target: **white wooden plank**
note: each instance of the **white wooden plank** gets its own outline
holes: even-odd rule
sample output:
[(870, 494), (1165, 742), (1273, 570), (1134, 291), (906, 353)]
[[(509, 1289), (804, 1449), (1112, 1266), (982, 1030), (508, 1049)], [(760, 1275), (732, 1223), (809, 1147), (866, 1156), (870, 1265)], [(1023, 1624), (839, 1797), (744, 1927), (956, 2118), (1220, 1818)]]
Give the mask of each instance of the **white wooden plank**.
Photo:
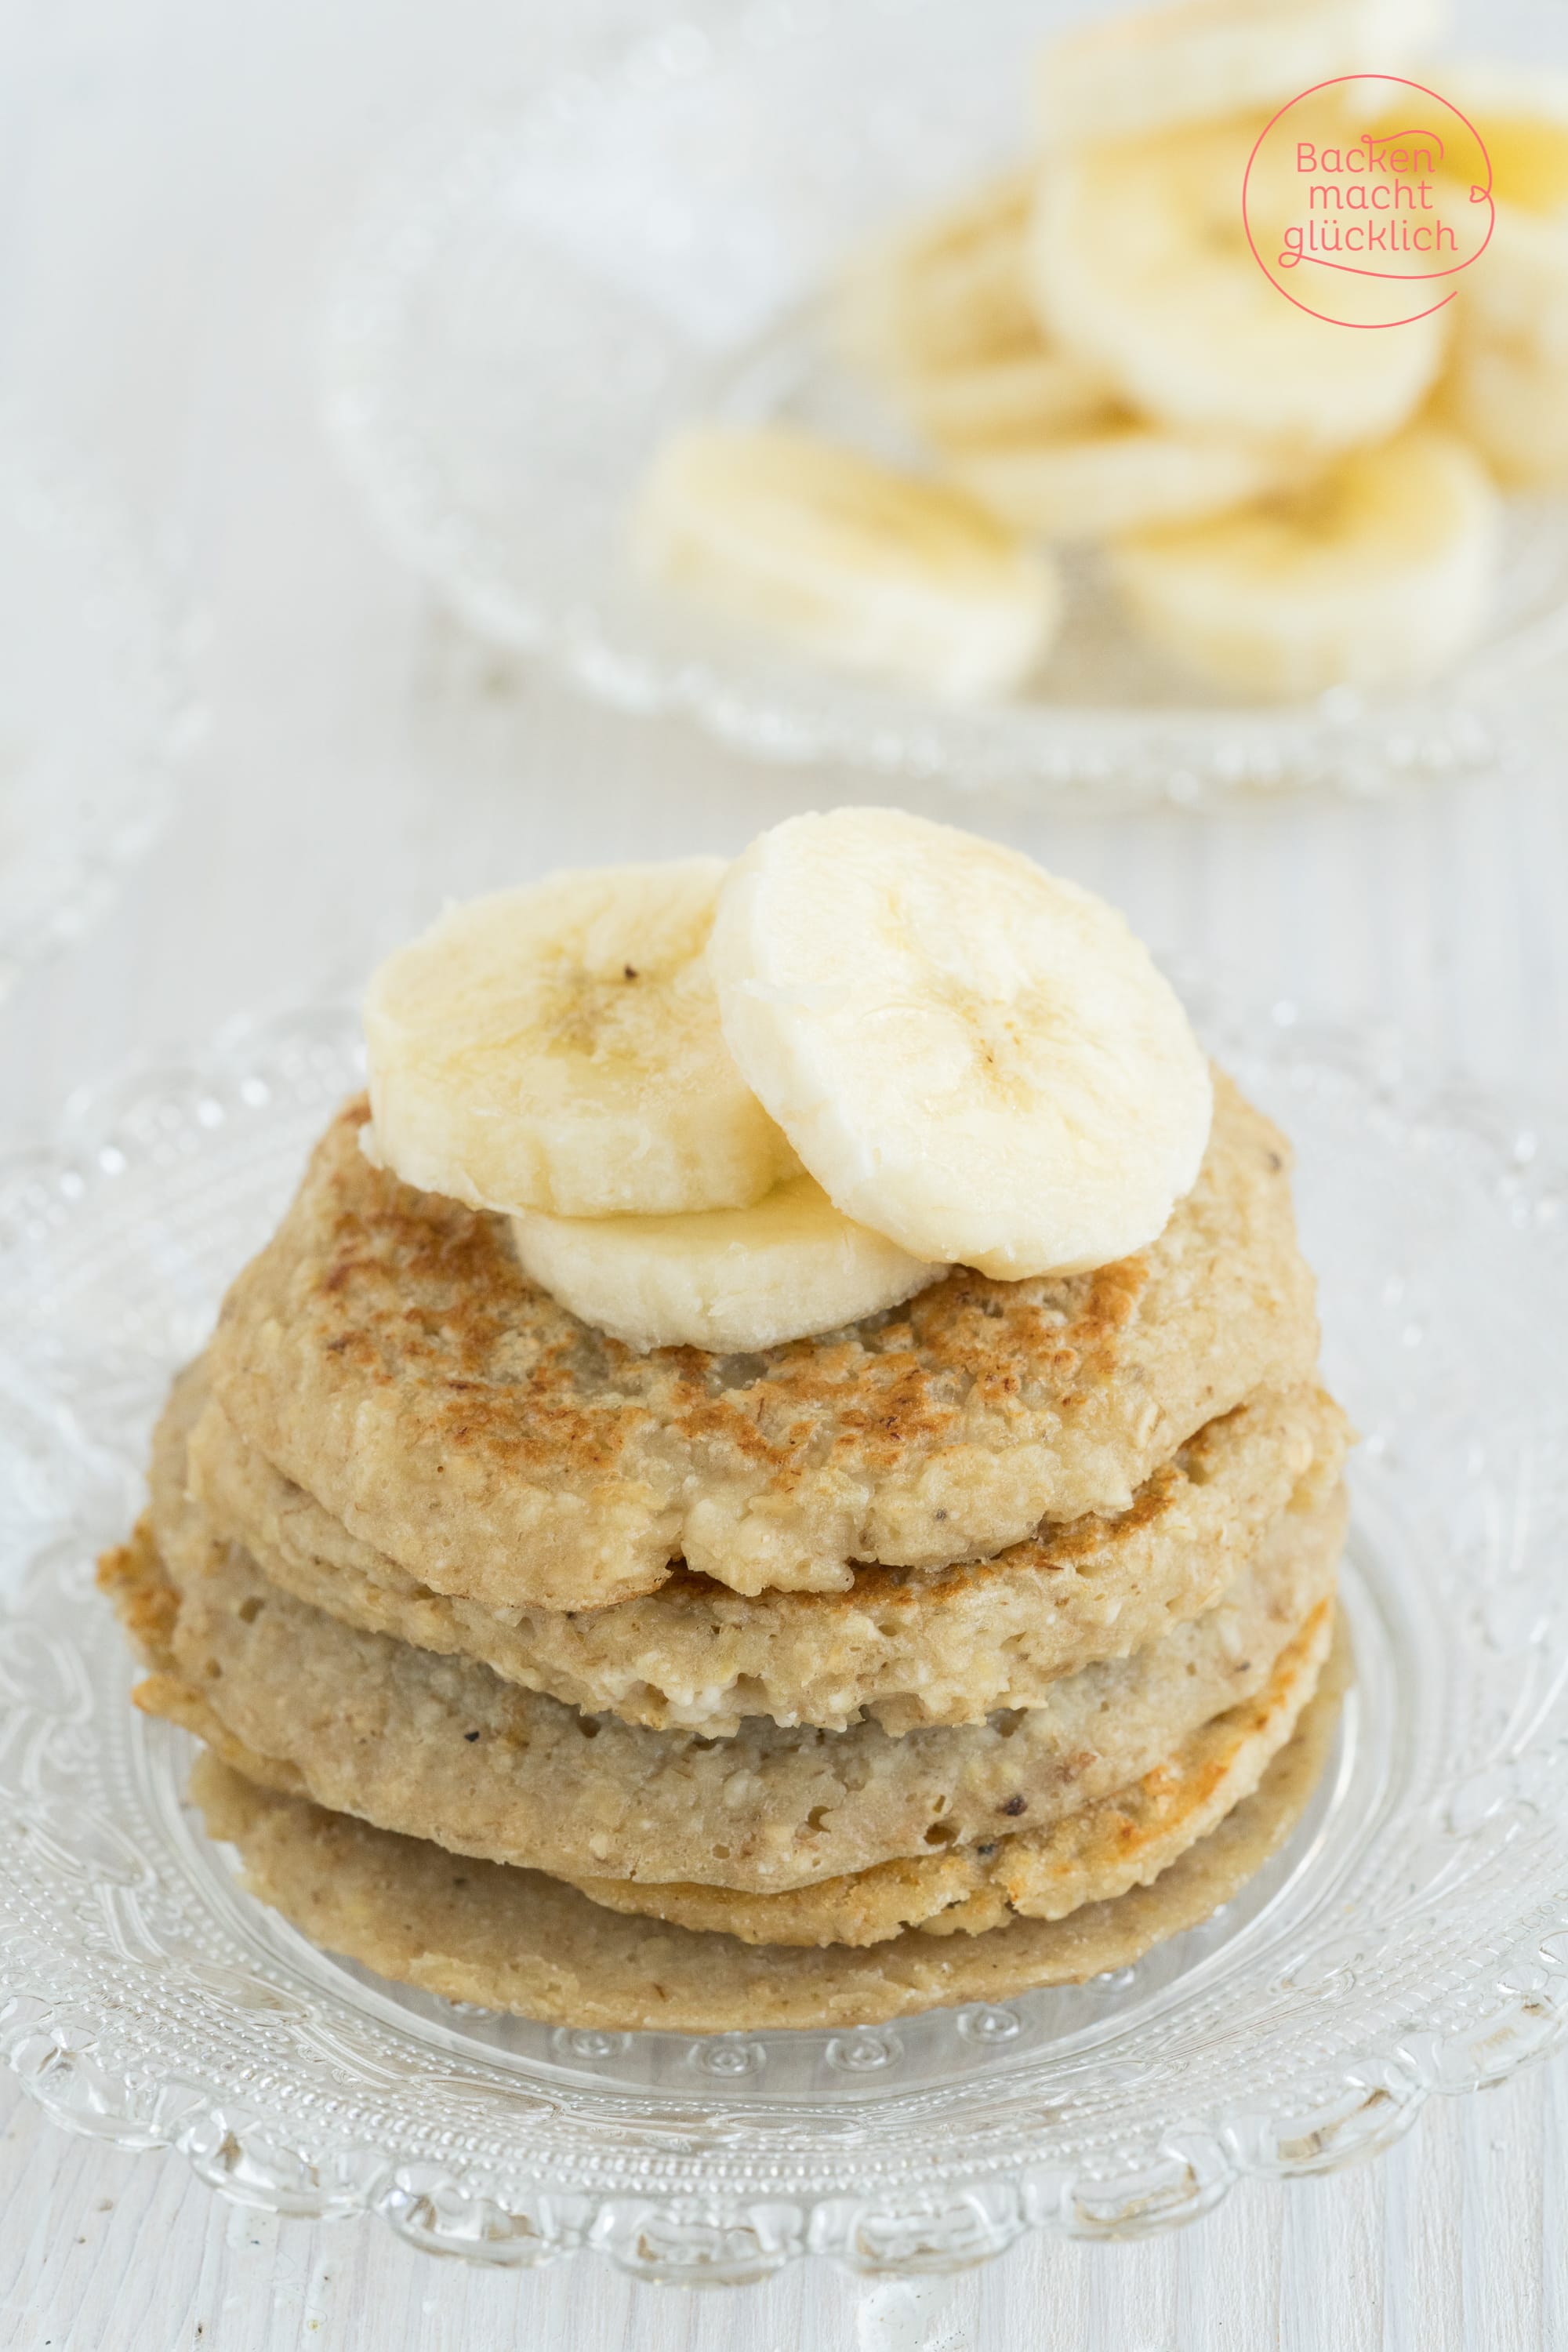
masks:
[(974, 2324), (973, 2352), (994, 2347), (1079, 2347), (1085, 2344), (1088, 2319), (1087, 2273), (1090, 2250), (1080, 2242), (1041, 2237), (1022, 2242), (1001, 2261), (977, 2273), (978, 2297)]
[(1090, 2247), (1087, 2264), (1084, 2352), (1177, 2352), (1179, 2250), (1175, 2239), (1166, 2236), (1126, 2244)]
[[(1542, 2186), (1541, 2172), (1542, 2083), (1532, 2070), (1468, 2101), (1462, 2115), (1463, 2181), (1462, 2277), (1466, 2352), (1509, 2352), (1542, 2344)], [(1560, 2213), (1553, 2213), (1553, 2226), (1561, 2229)]]
[(1428, 2104), (1413, 2131), (1384, 2159), (1384, 2352), (1467, 2352), (1462, 2287), (1463, 2114), (1454, 2101), (1440, 2098)]
[(1539, 2138), (1525, 2147), (1525, 2158), (1533, 2165), (1540, 2186), (1542, 2218), (1542, 2344), (1551, 2352), (1568, 2342), (1568, 2228), (1565, 2224), (1565, 2209), (1568, 2205), (1568, 2060), (1560, 2058), (1543, 2072)]
[(1338, 2352), (1377, 2352), (1383, 2342), (1382, 2184), (1374, 2168), (1363, 2163), (1328, 2179), (1294, 2181), (1286, 2186), (1282, 2220), (1279, 2323), (1279, 2352), (1317, 2352), (1321, 2346), (1333, 2345)]
[(1216, 2210), (1178, 2238), (1178, 2344), (1184, 2352), (1275, 2352), (1278, 2344), (1284, 2189), (1279, 2183), (1250, 2180), (1238, 2184)]

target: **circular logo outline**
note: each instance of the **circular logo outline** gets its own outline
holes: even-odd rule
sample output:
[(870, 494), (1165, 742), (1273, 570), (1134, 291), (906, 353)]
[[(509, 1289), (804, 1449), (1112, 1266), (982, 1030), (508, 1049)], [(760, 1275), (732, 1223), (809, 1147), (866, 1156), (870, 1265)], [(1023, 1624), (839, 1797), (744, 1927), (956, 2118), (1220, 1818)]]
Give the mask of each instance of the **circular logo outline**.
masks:
[(1241, 195), (1244, 233), (1258, 266), (1278, 293), (1305, 313), (1321, 320), (1363, 331), (1380, 331), (1433, 316), (1457, 299), (1458, 289), (1451, 287), (1439, 300), (1405, 318), (1384, 320), (1343, 320), (1309, 305), (1283, 287), (1263, 258), (1254, 236), (1247, 205), (1247, 190), (1260, 150), (1277, 124), (1297, 106), (1323, 90), (1351, 83), (1374, 81), (1410, 89), (1432, 99), (1463, 123), (1475, 141), (1486, 167), (1486, 184), (1479, 192), (1472, 182), (1471, 201), (1485, 201), (1489, 214), (1487, 234), (1474, 252), (1447, 269), (1400, 274), (1357, 268), (1352, 265), (1319, 260), (1317, 266), (1389, 283), (1414, 283), (1461, 274), (1478, 260), (1490, 243), (1496, 223), (1491, 156), (1478, 129), (1463, 110), (1435, 89), (1398, 75), (1354, 73), (1331, 77), (1299, 93), (1276, 110), (1253, 144), (1243, 176)]

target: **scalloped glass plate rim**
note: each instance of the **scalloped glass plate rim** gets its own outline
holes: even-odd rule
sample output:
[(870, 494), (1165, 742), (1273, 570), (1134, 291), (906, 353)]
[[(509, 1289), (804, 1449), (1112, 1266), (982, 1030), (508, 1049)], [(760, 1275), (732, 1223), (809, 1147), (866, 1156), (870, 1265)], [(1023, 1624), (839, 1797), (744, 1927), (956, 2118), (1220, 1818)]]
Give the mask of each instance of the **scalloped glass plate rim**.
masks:
[[(1204, 2211), (1237, 2176), (1323, 2170), (1387, 2143), (1433, 2091), (1471, 2088), (1553, 2045), (1568, 2019), (1568, 1880), (1562, 1693), (1568, 1677), (1568, 1612), (1555, 1598), (1568, 1504), (1528, 1441), (1511, 1471), (1506, 1397), (1458, 1423), (1497, 1454), (1469, 1527), (1460, 1484), (1431, 1520), (1414, 1517), (1400, 1447), (1416, 1450), (1372, 1376), (1351, 1580), (1369, 1716), (1352, 1713), (1339, 1770), (1259, 1908), (1216, 1931), (1176, 1979), (1099, 1990), (1076, 2027), (1044, 2043), (1028, 1997), (848, 2036), (625, 2037), (673, 2046), (634, 2080), (621, 2037), (553, 2037), (544, 2057), (485, 2044), (490, 2022), (374, 1982), (312, 1948), (236, 1891), (174, 1796), (183, 1739), (123, 1705), (132, 1669), (89, 1585), (90, 1552), (134, 1507), (142, 1434), (170, 1353), (211, 1310), (211, 1270), (182, 1256), (182, 1217), (210, 1213), (226, 1166), (267, 1161), (266, 1192), (355, 1071), (353, 1016), (331, 1006), (230, 1034), (184, 1071), (133, 1075), (80, 1105), (57, 1143), (0, 1163), (0, 1256), (27, 1328), (0, 1349), (13, 1475), (0, 1484), (3, 1547), (31, 1578), (0, 1654), (0, 1774), (10, 1832), (0, 1858), (0, 2047), (32, 2095), (58, 2120), (132, 2146), (175, 2145), (212, 2183), (247, 2201), (310, 2213), (374, 2209), (414, 2242), (494, 2262), (531, 2262), (590, 2246), (642, 2276), (742, 2281), (814, 2251), (869, 2272), (949, 2268), (994, 2253), (1030, 2226), (1098, 2237), (1140, 2234)], [(1526, 1120), (1484, 1097), (1405, 1069), (1395, 1045), (1290, 1025), (1205, 1019), (1201, 985), (1189, 989), (1201, 1025), (1244, 1076), (1297, 1113), (1309, 1223), (1346, 1204), (1321, 1192), (1325, 1146), (1362, 1138), (1368, 1165), (1344, 1179), (1352, 1206), (1392, 1151), (1467, 1207), (1477, 1264), (1530, 1263), (1541, 1294), (1508, 1311), (1542, 1318), (1568, 1270), (1564, 1183)], [(1408, 1845), (1425, 1822), (1449, 1920), (1367, 1927), (1366, 1855), (1394, 1831)], [(1434, 1410), (1444, 1405), (1402, 1275), (1348, 1334), (1410, 1373)], [(1182, 2044), (1205, 2021), (1234, 2053), (1264, 2024), (1220, 2025), (1237, 1982), (1282, 2000), (1226, 2097)], [(1357, 1983), (1416, 1928), (1433, 1941), (1419, 1994)], [(124, 1331), (90, 1356), (70, 1317), (106, 1283), (124, 1291)], [(1496, 1683), (1510, 1746), (1475, 1751), (1470, 1716)], [(1419, 1606), (1426, 1576), (1477, 1582), (1479, 1612)], [(148, 1331), (146, 1304), (165, 1282), (181, 1301), (166, 1330)], [(784, 2079), (805, 2045), (827, 2045), (825, 2076)], [(152, 1255), (118, 1273), (117, 1215)], [(933, 2075), (900, 2087), (899, 2070), (931, 2048)], [(1445, 1422), (1422, 1471), (1457, 1452)], [(1434, 1527), (1455, 1556), (1433, 1564)], [(1513, 1324), (1493, 1344), (1519, 1353)]]
[[(488, 516), (447, 489), (442, 456), (405, 402), (397, 346), (406, 304), (422, 287), (446, 232), (470, 212), (502, 214), (506, 184), (530, 149), (566, 130), (596, 104), (700, 79), (716, 58), (728, 63), (842, 22), (841, 0), (756, 0), (719, 18), (700, 7), (637, 39), (584, 39), (574, 63), (541, 75), (529, 93), (427, 129), (365, 203), (342, 241), (321, 324), (324, 411), (330, 435), (389, 543), (486, 639), (545, 661), (587, 695), (634, 714), (683, 713), (746, 754), (791, 764), (836, 760), (878, 772), (1079, 805), (1191, 805), (1304, 788), (1373, 796), (1405, 775), (1483, 770), (1521, 753), (1529, 733), (1518, 690), (1568, 645), (1568, 499), (1515, 501), (1527, 530), (1551, 539), (1559, 586), (1547, 605), (1494, 636), (1419, 690), (1371, 693), (1342, 686), (1309, 703), (1123, 706), (1016, 701), (951, 705), (817, 666), (684, 617), (675, 642), (663, 645), (617, 604), (626, 583), (605, 574), (595, 593), (562, 598), (522, 586)], [(925, 0), (855, 0), (862, 14), (910, 29)], [(747, 354), (732, 352), (702, 378), (713, 391), (746, 371)], [(756, 340), (759, 352), (777, 339), (777, 321)]]

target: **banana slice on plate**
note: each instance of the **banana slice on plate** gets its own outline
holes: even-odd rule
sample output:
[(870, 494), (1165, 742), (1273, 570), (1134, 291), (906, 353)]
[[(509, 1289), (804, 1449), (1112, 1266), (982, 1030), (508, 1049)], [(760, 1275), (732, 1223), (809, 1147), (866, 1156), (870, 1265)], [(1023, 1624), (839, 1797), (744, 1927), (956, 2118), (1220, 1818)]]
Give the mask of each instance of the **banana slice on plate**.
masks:
[(1018, 852), (896, 810), (843, 809), (791, 819), (758, 839), (726, 877), (709, 952), (727, 1039), (738, 1065), (837, 1209), (927, 1262), (960, 1261), (1002, 1279), (1089, 1269), (1148, 1244), (1196, 1177), (1213, 1112), (1210, 1074), (1177, 999), (1120, 915), (1089, 892), (1047, 875)]
[(1500, 483), (1512, 489), (1568, 490), (1568, 361), (1547, 359), (1532, 343), (1497, 340), (1484, 332), (1471, 333), (1463, 322), (1448, 372), (1440, 389), (1438, 413), (1481, 453)]
[(921, 433), (941, 444), (1067, 425), (1094, 414), (1106, 399), (1104, 378), (1065, 352), (1047, 347), (1025, 278), (1025, 249), (1033, 197), (1033, 175), (1018, 173), (993, 184), (900, 236), (875, 246), (847, 275), (837, 299), (837, 340), (843, 355), (869, 376)]
[(574, 1313), (638, 1350), (688, 1344), (718, 1354), (750, 1352), (840, 1328), (906, 1300), (949, 1271), (912, 1257), (897, 1244), (841, 1215), (812, 1178), (796, 1175), (750, 1207), (680, 1216), (566, 1219), (530, 1213), (512, 1220), (517, 1255), (526, 1273)]
[(1461, 140), (1444, 159), (1462, 203), (1471, 184), (1490, 180), (1495, 209), (1490, 242), (1459, 282), (1459, 335), (1531, 349), (1542, 359), (1568, 368), (1568, 76), (1545, 69), (1468, 65), (1443, 68), (1442, 93), (1473, 125), (1485, 149), (1485, 161), (1470, 141)]
[(1103, 414), (1108, 395), (1104, 378), (1066, 352), (1047, 347), (1042, 339), (1032, 352), (903, 378), (896, 394), (906, 415), (926, 437), (942, 448), (955, 451), (1029, 436), (1047, 436), (1093, 423)]
[(1001, 177), (905, 229), (872, 243), (851, 263), (838, 288), (835, 309), (836, 339), (846, 355), (878, 377), (892, 382), (1031, 352), (1039, 336), (1024, 276), (1023, 255), (1033, 198), (1033, 174), (1019, 171)]
[(963, 699), (1003, 691), (1019, 683), (1042, 656), (1060, 619), (1060, 583), (1047, 560), (1025, 547), (966, 492), (890, 470), (853, 450), (779, 426), (749, 431), (699, 429), (681, 435), (660, 454), (645, 488), (636, 527), (636, 554), (647, 575), (837, 666), (881, 677), (911, 679), (936, 695)]
[(1145, 424), (1121, 412), (1102, 413), (1089, 429), (995, 440), (954, 451), (950, 460), (952, 476), (1017, 530), (1065, 542), (1100, 540), (1150, 526), (1202, 518), (1235, 507), (1289, 480), (1300, 467), (1265, 445), (1182, 433)]
[(596, 1217), (747, 1206), (799, 1168), (786, 1142), (739, 1075), (725, 1047), (705, 954), (725, 861), (704, 858), (559, 874), (532, 887), (503, 891), (456, 907), (374, 973), (363, 1005), (373, 1117), (367, 1150), (405, 1182), (488, 1210)]
[(1459, 282), (1453, 352), (1436, 402), (1440, 415), (1478, 446), (1500, 481), (1514, 488), (1568, 488), (1568, 79), (1546, 70), (1469, 65), (1444, 69), (1444, 93), (1468, 118), (1485, 149), (1462, 138), (1444, 159), (1461, 199), (1489, 173), (1496, 209), (1490, 242)]
[[(1446, 345), (1447, 311), (1373, 332), (1310, 315), (1282, 296), (1259, 266), (1247, 241), (1239, 193), (1259, 123), (1233, 121), (1183, 130), (1144, 141), (1085, 148), (1058, 157), (1040, 177), (1030, 242), (1030, 278), (1046, 332), (1107, 373), (1130, 405), (1175, 428), (1327, 452), (1393, 432), (1406, 420), (1436, 378)], [(1354, 277), (1345, 276), (1341, 298), (1350, 308), (1364, 298)]]
[(1037, 79), (1037, 120), (1050, 147), (1135, 136), (1246, 110), (1270, 109), (1335, 77), (1353, 73), (1396, 70), (1441, 31), (1447, 12), (1442, 0), (1184, 0), (1184, 5), (1154, 6), (1085, 26), (1053, 41), (1041, 57)]
[(1151, 533), (1124, 541), (1111, 555), (1112, 572), (1129, 606), (1147, 635), (1191, 672), (1228, 691), (1248, 696), (1305, 698), (1340, 684), (1376, 687), (1413, 684), (1432, 676), (1477, 636), (1488, 609), (1496, 565), (1498, 501), (1477, 457), (1451, 434), (1418, 427), (1383, 446), (1349, 454), (1313, 485), (1208, 523)]

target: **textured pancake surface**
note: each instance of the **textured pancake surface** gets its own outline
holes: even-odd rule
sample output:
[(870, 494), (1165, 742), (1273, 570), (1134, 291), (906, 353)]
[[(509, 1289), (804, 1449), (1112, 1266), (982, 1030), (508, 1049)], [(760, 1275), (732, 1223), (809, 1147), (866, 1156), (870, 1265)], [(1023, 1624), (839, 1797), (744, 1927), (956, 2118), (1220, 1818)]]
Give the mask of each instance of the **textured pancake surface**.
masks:
[(190, 1486), (216, 1534), (240, 1543), (274, 1584), (351, 1623), (436, 1652), (478, 1658), (500, 1675), (591, 1712), (610, 1711), (631, 1722), (730, 1735), (747, 1716), (840, 1729), (864, 1713), (895, 1735), (922, 1723), (973, 1723), (999, 1708), (1037, 1705), (1053, 1681), (1100, 1657), (1122, 1655), (1214, 1602), (1237, 1576), (1282, 1509), (1311, 1509), (1337, 1484), (1347, 1443), (1343, 1414), (1317, 1387), (1259, 1394), (1200, 1429), (1143, 1483), (1127, 1512), (1047, 1527), (990, 1560), (934, 1570), (862, 1566), (847, 1592), (738, 1594), (707, 1578), (679, 1571), (654, 1593), (571, 1615), (524, 1607), (503, 1611), (433, 1591), (349, 1531), (238, 1435), (196, 1364), (178, 1382), (153, 1447), (154, 1514), (166, 1523), (177, 1507), (173, 1491)]
[(1209, 1149), (1196, 1185), (1147, 1252), (1086, 1276), (1003, 1284), (959, 1270), (904, 1307), (841, 1333), (734, 1360), (679, 1348), (638, 1355), (577, 1321), (522, 1276), (504, 1222), (402, 1186), (361, 1154), (363, 1100), (349, 1105), (330, 1129), (279, 1232), (231, 1288), (208, 1360), (215, 1391), (239, 1435), (356, 1536), (431, 1590), (499, 1607), (592, 1608), (658, 1588), (679, 1561), (738, 1591), (850, 1589), (857, 1561), (932, 1568), (997, 1553), (1049, 1520), (1130, 1509), (1137, 1489), (1196, 1430), (1261, 1388), (1289, 1389), (1309, 1379), (1317, 1344), (1310, 1278), (1295, 1246), (1284, 1139), (1220, 1077)]
[(1141, 1780), (1044, 1829), (876, 1866), (864, 1873), (778, 1894), (740, 1895), (725, 1888), (595, 1879), (572, 1882), (607, 1907), (736, 1936), (750, 1943), (866, 1946), (915, 1925), (928, 1933), (984, 1933), (1019, 1915), (1054, 1919), (1153, 1879), (1256, 1789), (1268, 1765), (1290, 1736), (1319, 1680), (1332, 1634), (1332, 1603), (1325, 1599), (1276, 1659), (1268, 1681), (1255, 1697), (1203, 1724)]
[(1125, 1965), (1226, 1904), (1287, 1839), (1310, 1797), (1330, 1751), (1348, 1658), (1339, 1646), (1300, 1725), (1255, 1791), (1149, 1885), (1081, 1907), (1060, 1920), (1018, 1918), (986, 1934), (934, 1936), (915, 1928), (866, 1948), (754, 1946), (733, 1937), (612, 1913), (571, 1887), (535, 1872), (458, 1858), (430, 1843), (390, 1833), (259, 1784), (208, 1755), (199, 1759), (191, 1786), (211, 1834), (239, 1848), (249, 1888), (316, 1941), (401, 1983), (545, 2022), (616, 2031), (665, 2029), (695, 2032), (870, 2024), (945, 2005), (1004, 2000), (1037, 1986), (1077, 1982)]
[(729, 1740), (595, 1717), (500, 1679), (486, 1667), (352, 1628), (270, 1585), (241, 1549), (215, 1540), (194, 1501), (145, 1534), (116, 1580), (142, 1608), (162, 1581), (178, 1592), (166, 1646), (184, 1695), (142, 1701), (189, 1723), (195, 1699), (244, 1747), (289, 1765), (319, 1802), (455, 1850), (567, 1876), (684, 1880), (756, 1890), (806, 1885), (895, 1858), (1054, 1821), (1142, 1776), (1201, 1723), (1261, 1690), (1279, 1653), (1331, 1587), (1343, 1531), (1339, 1492), (1312, 1512), (1281, 1514), (1251, 1565), (1213, 1608), (1125, 1659), (1098, 1663), (1052, 1685), (1042, 1705), (970, 1726), (922, 1727), (896, 1739), (869, 1721), (836, 1734), (749, 1718)]

